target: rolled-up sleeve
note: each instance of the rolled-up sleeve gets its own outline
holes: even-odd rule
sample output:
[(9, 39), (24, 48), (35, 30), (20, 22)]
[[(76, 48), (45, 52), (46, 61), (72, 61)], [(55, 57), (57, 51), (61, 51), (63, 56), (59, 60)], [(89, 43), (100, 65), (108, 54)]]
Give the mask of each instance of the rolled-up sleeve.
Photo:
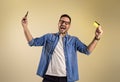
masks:
[(34, 40), (33, 38), (32, 40), (28, 42), (29, 46), (33, 46)]
[(29, 46), (43, 46), (46, 41), (46, 39), (48, 35), (47, 33), (46, 35), (44, 35), (41, 37), (34, 38), (30, 41), (28, 42)]
[(90, 53), (86, 45), (83, 43), (77, 38), (76, 39), (77, 50), (82, 53), (89, 55)]

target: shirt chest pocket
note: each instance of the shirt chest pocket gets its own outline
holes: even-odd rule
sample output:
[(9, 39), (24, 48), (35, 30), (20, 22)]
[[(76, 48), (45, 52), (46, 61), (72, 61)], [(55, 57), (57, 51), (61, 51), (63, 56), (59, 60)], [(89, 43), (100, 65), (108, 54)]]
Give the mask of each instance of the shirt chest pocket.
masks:
[(49, 41), (46, 41), (45, 47), (47, 52), (49, 53), (53, 48), (55, 42), (51, 40), (47, 40)]
[(68, 51), (72, 53), (76, 51), (76, 47), (75, 43), (71, 42), (70, 41), (67, 45), (67, 47)]

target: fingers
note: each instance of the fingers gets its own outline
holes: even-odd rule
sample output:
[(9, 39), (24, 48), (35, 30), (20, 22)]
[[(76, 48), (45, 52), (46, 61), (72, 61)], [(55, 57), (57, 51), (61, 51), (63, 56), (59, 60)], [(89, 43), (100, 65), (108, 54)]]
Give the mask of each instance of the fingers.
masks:
[(98, 30), (102, 31), (102, 27), (100, 26), (99, 25)]
[(98, 35), (102, 35), (103, 31), (101, 26), (99, 26), (96, 31), (100, 34)]
[(94, 24), (97, 26), (94, 27), (97, 27), (96, 30), (95, 34), (97, 38), (100, 38), (103, 33), (103, 31), (101, 25), (97, 22), (95, 20)]

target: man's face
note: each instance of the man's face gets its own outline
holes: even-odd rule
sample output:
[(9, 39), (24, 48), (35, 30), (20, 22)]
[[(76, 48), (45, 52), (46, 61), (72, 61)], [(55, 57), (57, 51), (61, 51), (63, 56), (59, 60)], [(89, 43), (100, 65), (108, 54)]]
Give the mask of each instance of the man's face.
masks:
[(61, 34), (66, 34), (68, 30), (70, 27), (70, 21), (68, 17), (62, 17), (59, 21), (58, 26), (60, 35)]

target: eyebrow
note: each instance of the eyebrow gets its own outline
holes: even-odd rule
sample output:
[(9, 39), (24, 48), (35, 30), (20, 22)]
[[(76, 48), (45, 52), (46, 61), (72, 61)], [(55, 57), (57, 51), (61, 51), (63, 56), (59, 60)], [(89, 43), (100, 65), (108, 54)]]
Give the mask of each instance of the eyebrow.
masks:
[(58, 20), (60, 21), (69, 22), (70, 24), (70, 21)]

